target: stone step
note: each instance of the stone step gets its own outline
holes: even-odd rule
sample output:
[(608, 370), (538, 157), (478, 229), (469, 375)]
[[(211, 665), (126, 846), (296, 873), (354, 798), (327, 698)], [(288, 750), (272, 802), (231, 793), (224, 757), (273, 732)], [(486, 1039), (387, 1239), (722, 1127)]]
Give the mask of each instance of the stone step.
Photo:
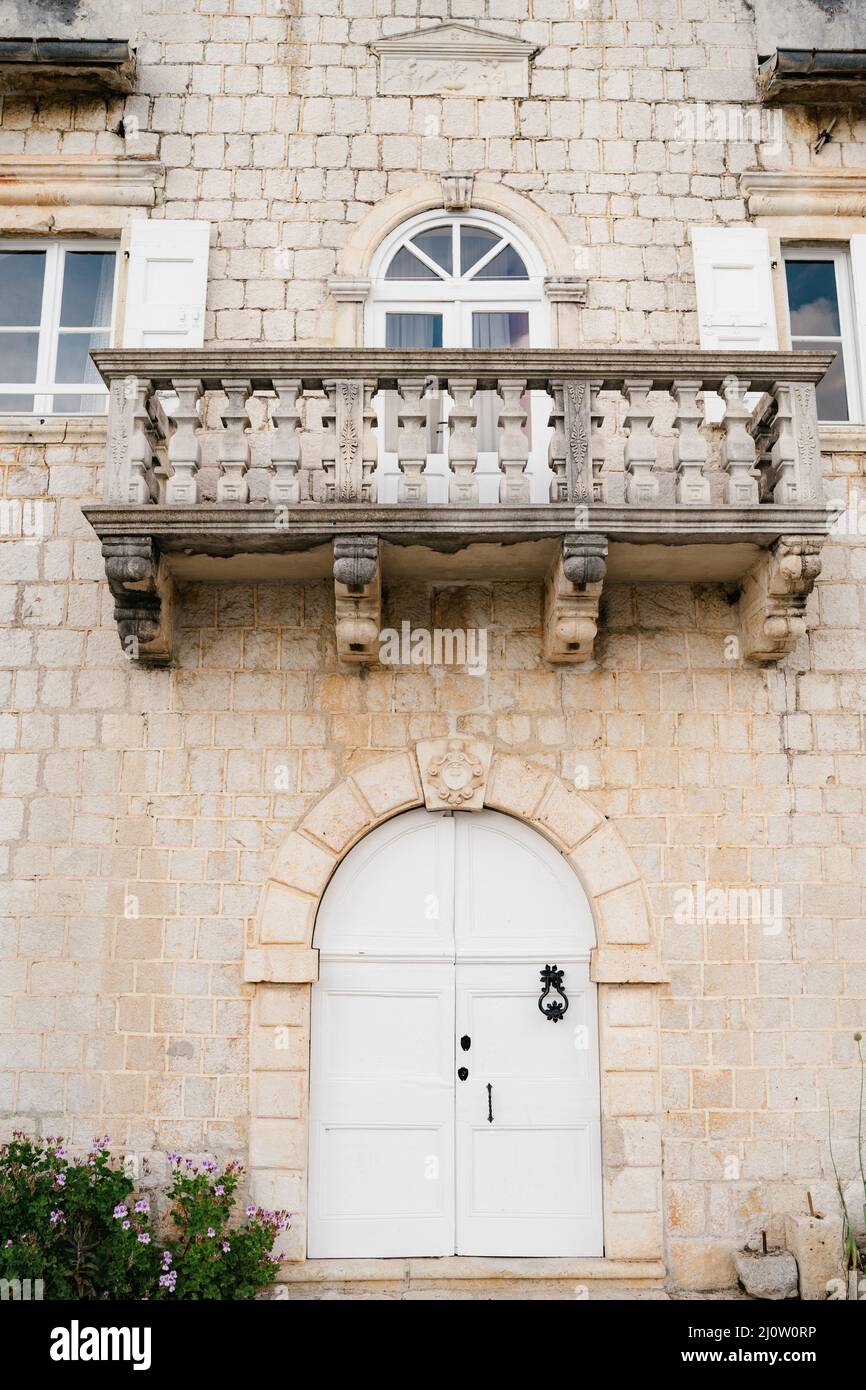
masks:
[(603, 1287), (588, 1286), (580, 1297), (575, 1292), (575, 1286), (551, 1281), (525, 1283), (507, 1281), (498, 1287), (440, 1287), (432, 1284), (420, 1289), (367, 1291), (361, 1292), (351, 1286), (333, 1287), (325, 1285), (297, 1285), (283, 1286), (278, 1296), (293, 1301), (539, 1301), (543, 1300), (596, 1302), (601, 1300), (670, 1301), (665, 1289), (621, 1284)]
[(372, 1299), (377, 1300), (464, 1299), (643, 1299), (666, 1300), (663, 1265), (656, 1261), (626, 1261), (598, 1258), (488, 1258), (455, 1256), (438, 1258), (309, 1260), (284, 1266), (272, 1296), (281, 1299)]

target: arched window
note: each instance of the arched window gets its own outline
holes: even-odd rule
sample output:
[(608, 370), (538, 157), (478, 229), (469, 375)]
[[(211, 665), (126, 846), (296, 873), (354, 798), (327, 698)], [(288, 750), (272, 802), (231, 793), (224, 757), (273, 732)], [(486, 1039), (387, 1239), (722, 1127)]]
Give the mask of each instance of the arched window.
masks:
[[(450, 214), (440, 210), (418, 215), (392, 232), (381, 244), (371, 264), (371, 292), (366, 311), (365, 335), (368, 346), (402, 349), (448, 348), (513, 349), (550, 346), (549, 308), (544, 296), (545, 265), (534, 247), (517, 228), (493, 213)], [(490, 391), (478, 394), (478, 477), (482, 501), (495, 501), (498, 494), (497, 423), (500, 400)], [(447, 494), (447, 400), (431, 394), (429, 412), (428, 500), (444, 501)], [(527, 401), (533, 450), (528, 466), (533, 500), (547, 501), (550, 477), (546, 456), (547, 398), (535, 392)], [(398, 471), (396, 459), (397, 431), (396, 402), (393, 398), (384, 405), (379, 497), (384, 501), (395, 500)]]

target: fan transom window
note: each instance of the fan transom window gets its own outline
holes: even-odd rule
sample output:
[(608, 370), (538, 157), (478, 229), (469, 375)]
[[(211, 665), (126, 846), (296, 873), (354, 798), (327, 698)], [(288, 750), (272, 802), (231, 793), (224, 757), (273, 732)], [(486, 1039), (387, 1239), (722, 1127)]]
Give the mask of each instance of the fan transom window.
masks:
[(528, 281), (530, 277), (524, 258), (507, 233), (459, 219), (452, 219), (441, 224), (424, 228), (406, 236), (393, 252), (384, 274), (385, 281), (441, 283), (462, 280), (479, 283), (495, 281)]

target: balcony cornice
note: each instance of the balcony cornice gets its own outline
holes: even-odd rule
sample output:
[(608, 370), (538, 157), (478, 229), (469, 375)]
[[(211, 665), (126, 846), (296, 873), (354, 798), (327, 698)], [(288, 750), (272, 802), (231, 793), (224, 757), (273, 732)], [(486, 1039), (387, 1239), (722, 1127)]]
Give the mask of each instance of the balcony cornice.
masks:
[(138, 506), (97, 504), (82, 509), (101, 540), (145, 533), (158, 543), (161, 553), (183, 553), (193, 545), (197, 553), (215, 556), (240, 554), (288, 553), (329, 543), (342, 534), (374, 535), (396, 546), (422, 546), (449, 553), (472, 544), (510, 545), (535, 540), (554, 540), (576, 531), (607, 536), (611, 541), (641, 545), (743, 544), (765, 548), (787, 532), (824, 539), (838, 516), (838, 508), (796, 505), (720, 506), (649, 506), (593, 504), (577, 508), (571, 503), (461, 506), (457, 504), (397, 505), (357, 503), (301, 503), (289, 508), (275, 507), (273, 503)]
[(91, 354), (107, 385), (118, 378), (137, 377), (151, 381), (155, 389), (171, 389), (174, 377), (199, 378), (207, 389), (219, 390), (226, 377), (241, 376), (250, 380), (254, 389), (267, 389), (273, 377), (298, 378), (306, 384), (320, 378), (376, 378), (380, 385), (415, 376), (468, 376), (479, 382), (494, 383), (502, 377), (504, 364), (515, 378), (525, 379), (528, 389), (545, 390), (551, 377), (576, 377), (602, 383), (602, 389), (617, 389), (626, 377), (649, 378), (658, 389), (668, 389), (676, 379), (699, 376), (705, 390), (718, 390), (726, 378), (734, 376), (758, 389), (781, 380), (814, 384), (821, 380), (833, 361), (833, 352), (709, 352), (693, 348), (671, 349), (540, 349), (500, 351), (439, 349), (418, 351), (397, 349), (243, 347), (227, 349), (104, 349)]

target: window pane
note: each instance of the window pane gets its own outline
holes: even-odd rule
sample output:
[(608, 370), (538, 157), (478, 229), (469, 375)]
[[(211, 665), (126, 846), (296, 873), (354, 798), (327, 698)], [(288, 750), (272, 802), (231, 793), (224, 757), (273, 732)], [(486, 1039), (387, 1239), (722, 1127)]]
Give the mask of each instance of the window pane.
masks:
[(473, 348), (529, 348), (529, 316), (527, 312), (498, 312), (473, 312), (472, 319)]
[(450, 226), (445, 226), (431, 229), (423, 232), (411, 239), (415, 245), (440, 266), (450, 275), (452, 271), (452, 230)]
[(835, 268), (833, 261), (786, 260), (785, 264), (789, 303), (792, 335), (832, 336), (841, 332)]
[(108, 346), (109, 336), (108, 332), (96, 333), (61, 333), (58, 341), (57, 360), (55, 379), (58, 383), (66, 382), (87, 383), (100, 381), (99, 373), (89, 357), (89, 352), (93, 349)]
[(424, 263), (407, 247), (403, 247), (394, 256), (388, 268), (385, 278), (389, 280), (431, 280), (436, 281), (441, 278), (429, 267)]
[(849, 409), (847, 396), (844, 352), (841, 342), (829, 344), (825, 341), (818, 341), (800, 338), (793, 340), (794, 351), (819, 351), (836, 350), (837, 354), (832, 365), (821, 383), (817, 386), (816, 393), (818, 419), (824, 421), (839, 421), (844, 422), (849, 420)]
[(38, 327), (40, 323), (46, 258), (44, 252), (0, 252), (0, 326), (27, 326)]
[(478, 280), (507, 279), (520, 279), (525, 280), (529, 278), (526, 268), (521, 258), (513, 246), (507, 246), (495, 255), (492, 260), (480, 269), (474, 277)]
[(386, 347), (407, 349), (442, 348), (442, 316), (438, 314), (400, 313), (386, 313)]
[(114, 252), (96, 251), (67, 251), (65, 257), (60, 322), (61, 327), (110, 327), (115, 267)]
[(0, 395), (0, 414), (34, 413), (34, 397), (22, 395)]
[(54, 395), (52, 413), (59, 414), (78, 414), (101, 415), (106, 414), (108, 397), (107, 392), (102, 394), (84, 395)]
[(13, 383), (21, 382), (32, 383), (36, 381), (36, 374), (39, 334), (35, 333), (17, 332), (13, 333), (0, 333), (0, 382)]
[(464, 228), (460, 231), (461, 253), (461, 271), (464, 276), (478, 260), (490, 251), (503, 238), (488, 231), (478, 228)]

